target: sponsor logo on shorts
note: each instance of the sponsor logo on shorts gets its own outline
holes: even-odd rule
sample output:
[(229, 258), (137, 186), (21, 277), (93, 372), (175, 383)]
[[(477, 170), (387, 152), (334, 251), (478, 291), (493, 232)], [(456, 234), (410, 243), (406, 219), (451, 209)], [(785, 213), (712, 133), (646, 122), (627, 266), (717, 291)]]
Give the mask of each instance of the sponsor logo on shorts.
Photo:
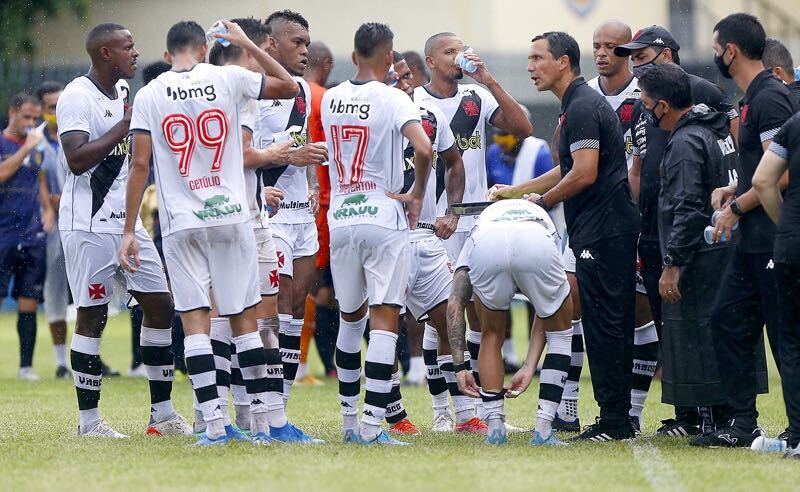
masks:
[(100, 283), (91, 283), (88, 288), (88, 292), (90, 299), (95, 300), (99, 300), (103, 299), (107, 297), (107, 292), (104, 284)]
[(204, 220), (222, 218), (230, 215), (241, 214), (242, 210), (242, 206), (237, 203), (230, 203), (230, 196), (220, 194), (209, 198), (204, 201), (204, 209), (193, 211), (193, 212), (199, 219)]
[(500, 216), (492, 220), (495, 222), (506, 222), (529, 221), (540, 221), (544, 220), (533, 213), (529, 210), (525, 209), (512, 209), (505, 212)]
[(369, 216), (375, 216), (378, 212), (378, 207), (376, 206), (367, 205), (369, 198), (366, 194), (355, 194), (344, 199), (344, 200), (338, 210), (334, 211), (333, 216), (334, 220), (354, 218)]

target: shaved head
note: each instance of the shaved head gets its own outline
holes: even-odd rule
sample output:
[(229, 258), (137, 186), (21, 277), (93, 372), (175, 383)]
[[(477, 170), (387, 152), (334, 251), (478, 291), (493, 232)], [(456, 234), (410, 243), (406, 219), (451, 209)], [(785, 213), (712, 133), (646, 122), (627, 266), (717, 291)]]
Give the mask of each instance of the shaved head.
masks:
[(429, 37), (425, 44), (424, 49), (424, 54), (427, 56), (431, 56), (433, 52), (437, 49), (442, 41), (449, 38), (457, 38), (456, 34), (449, 32), (442, 32)]
[(312, 41), (308, 47), (308, 59), (309, 67), (317, 66), (326, 60), (332, 60), (333, 58), (331, 50), (323, 42), (317, 41)]
[(595, 30), (595, 36), (601, 33), (604, 33), (612, 37), (623, 40), (622, 44), (629, 43), (632, 37), (631, 27), (621, 20), (614, 19), (612, 20), (607, 20), (601, 23)]
[(100, 48), (107, 45), (115, 36), (120, 31), (127, 31), (127, 28), (119, 24), (113, 23), (103, 23), (95, 26), (87, 33), (85, 47), (88, 54), (92, 57), (96, 56)]

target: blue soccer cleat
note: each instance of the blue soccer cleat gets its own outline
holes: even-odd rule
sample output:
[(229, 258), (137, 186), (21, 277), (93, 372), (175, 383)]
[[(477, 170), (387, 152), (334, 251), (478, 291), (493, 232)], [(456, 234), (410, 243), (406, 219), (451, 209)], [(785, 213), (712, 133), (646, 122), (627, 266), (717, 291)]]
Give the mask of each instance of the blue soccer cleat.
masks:
[(253, 443), (259, 445), (271, 445), (275, 441), (269, 434), (262, 432), (254, 434), (250, 440)]
[(530, 446), (567, 446), (568, 444), (564, 442), (557, 439), (555, 432), (551, 431), (550, 435), (546, 438), (543, 438), (541, 434), (537, 431), (534, 431), (532, 437), (530, 441)]
[(236, 441), (250, 441), (251, 439), (248, 432), (242, 430), (235, 425), (231, 424), (226, 426), (225, 427), (226, 435), (228, 439)]
[(356, 442), (363, 445), (380, 445), (403, 446), (409, 446), (413, 444), (395, 439), (388, 434), (385, 430), (381, 430), (381, 432), (374, 438), (370, 440), (366, 440), (362, 438), (359, 434), (355, 433)]
[(227, 435), (223, 435), (216, 439), (210, 439), (204, 432), (195, 443), (194, 446), (212, 446), (223, 445), (227, 444), (230, 439)]
[(489, 430), (485, 443), (488, 445), (504, 445), (507, 441), (507, 434), (505, 429), (506, 428), (502, 427)]
[(345, 444), (358, 444), (359, 442), (357, 431), (353, 429), (348, 429), (344, 431), (343, 442)]
[(320, 444), (324, 444), (324, 440), (314, 438), (308, 435), (303, 431), (290, 423), (278, 428), (270, 426), (270, 437), (275, 440), (286, 443)]

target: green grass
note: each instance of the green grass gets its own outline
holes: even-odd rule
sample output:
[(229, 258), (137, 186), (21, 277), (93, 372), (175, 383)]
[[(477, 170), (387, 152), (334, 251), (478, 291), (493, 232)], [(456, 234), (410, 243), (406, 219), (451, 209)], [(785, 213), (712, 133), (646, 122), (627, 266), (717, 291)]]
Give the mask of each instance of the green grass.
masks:
[[(216, 449), (190, 448), (191, 438), (149, 438), (142, 434), (150, 410), (146, 380), (120, 378), (104, 380), (101, 413), (117, 429), (132, 436), (128, 441), (107, 441), (75, 438), (77, 411), (72, 383), (52, 380), (54, 364), (47, 326), (41, 318), (34, 366), (43, 379), (35, 384), (16, 381), (18, 349), (14, 315), (4, 313), (0, 315), (0, 491), (47, 490), (221, 490), (379, 490), (551, 490), (713, 490), (794, 489), (800, 464), (744, 450), (713, 450), (693, 449), (681, 439), (640, 439), (625, 443), (583, 444), (557, 449), (530, 449), (527, 434), (514, 434), (504, 448), (487, 448), (478, 437), (432, 434), (430, 400), (425, 388), (403, 387), (406, 406), (412, 419), (422, 428), (423, 436), (412, 440), (416, 446), (404, 448), (366, 448), (340, 445), (340, 424), (335, 381), (329, 380), (321, 388), (295, 387), (289, 407), (290, 418), (301, 427), (331, 443), (320, 447), (280, 446), (261, 448), (239, 443)], [(130, 360), (128, 318), (118, 317), (110, 321), (101, 348), (105, 360), (118, 369), (126, 368)], [(761, 422), (772, 436), (783, 429), (785, 422), (779, 384), (773, 370), (772, 393), (759, 399)], [(506, 405), (510, 423), (524, 427), (533, 425), (537, 392), (533, 384), (530, 391)], [(654, 433), (660, 419), (670, 417), (670, 408), (659, 403), (660, 387), (655, 382), (645, 413), (644, 435)], [(192, 419), (190, 384), (177, 383), (172, 396), (180, 413)], [(596, 413), (587, 373), (582, 382), (581, 420), (588, 423)], [(524, 331), (520, 325), (515, 331), (522, 339)]]

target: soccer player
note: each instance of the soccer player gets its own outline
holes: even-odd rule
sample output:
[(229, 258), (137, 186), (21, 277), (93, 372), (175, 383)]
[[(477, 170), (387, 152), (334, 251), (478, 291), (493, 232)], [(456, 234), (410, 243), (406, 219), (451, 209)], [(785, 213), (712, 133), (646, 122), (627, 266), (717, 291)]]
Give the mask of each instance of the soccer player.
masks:
[[(77, 321), (71, 343), (71, 360), (80, 416), (79, 435), (119, 438), (127, 437), (113, 430), (99, 415), (98, 408), (102, 378), (99, 352), (101, 335), (106, 324), (109, 301), (113, 293), (112, 279), (120, 264), (116, 253), (122, 240), (125, 215), (124, 193), (128, 175), (128, 162), (130, 111), (128, 104), (129, 89), (126, 81), (135, 75), (139, 55), (130, 32), (122, 25), (107, 23), (93, 27), (86, 36), (86, 49), (93, 64), (87, 74), (76, 78), (66, 86), (57, 104), (57, 118), (67, 177), (60, 204), (59, 225), (72, 297), (77, 307)], [(125, 272), (128, 290), (145, 311), (140, 341), (149, 381), (151, 400), (150, 422), (146, 431), (149, 435), (190, 434), (191, 429), (183, 418), (175, 412), (171, 400), (174, 364), (170, 347), (173, 306), (161, 262), (152, 241), (142, 227), (137, 208), (130, 214), (131, 234), (135, 234), (140, 244), (140, 267), (134, 272)]]
[[(533, 133), (532, 125), (518, 104), (493, 77), (480, 58), (473, 53), (463, 55), (477, 65), (476, 71), (467, 74), (480, 84), (459, 84), (465, 73), (455, 62), (456, 56), (465, 49), (464, 43), (452, 32), (442, 32), (432, 36), (426, 41), (424, 51), (426, 63), (430, 70), (431, 80), (429, 84), (415, 89), (415, 102), (425, 107), (432, 105), (440, 109), (448, 121), (464, 163), (466, 179), (463, 199), (468, 202), (476, 202), (485, 200), (487, 188), (485, 157), (487, 130), (486, 123), (524, 139)], [(457, 231), (443, 243), (452, 262), (456, 261), (470, 229), (474, 223), (474, 217), (464, 217), (459, 221)], [(480, 326), (474, 307), (470, 303), (467, 314), (469, 323), (467, 338), (473, 369), (477, 371), (478, 352), (480, 345)], [(441, 198), (437, 204), (437, 214), (444, 216), (448, 203)], [(437, 166), (437, 172), (444, 172), (444, 166)]]
[(696, 436), (689, 442), (693, 445), (711, 447), (723, 446), (748, 447), (761, 432), (757, 424), (756, 395), (759, 389), (756, 377), (756, 350), (765, 325), (774, 357), (780, 372), (782, 337), (785, 321), (781, 318), (776, 302), (779, 289), (774, 267), (773, 250), (775, 239), (775, 225), (760, 205), (757, 193), (751, 186), (752, 177), (764, 153), (784, 123), (799, 109), (796, 100), (784, 83), (773, 77), (772, 72), (763, 66), (762, 57), (766, 40), (765, 30), (756, 17), (745, 13), (736, 13), (723, 18), (714, 26), (713, 43), (715, 64), (724, 78), (732, 78), (744, 95), (740, 102), (741, 124), (738, 138), (739, 148), (738, 183), (714, 190), (714, 207), (721, 210), (712, 239), (717, 242), (723, 233), (730, 238), (733, 227), (738, 224), (739, 239), (722, 277), (721, 288), (717, 296), (712, 321), (717, 332), (715, 346), (720, 366), (725, 368), (721, 375), (727, 402), (732, 411), (731, 420), (713, 433)]
[(800, 104), (800, 81), (796, 80), (793, 59), (791, 54), (784, 44), (780, 40), (768, 37), (766, 41), (762, 62), (764, 66), (770, 69), (775, 77), (784, 82)]
[[(562, 261), (561, 239), (547, 212), (527, 200), (506, 200), (491, 205), (481, 213), (459, 257), (447, 311), (447, 324), (459, 386), (463, 392), (475, 396), (479, 393), (485, 408), (488, 427), (487, 444), (500, 445), (506, 442), (504, 398), (517, 396), (528, 388), (535, 372), (537, 355), (530, 349), (522, 368), (514, 375), (508, 385), (503, 385), (504, 368), (501, 350), (505, 334), (505, 320), (515, 293), (520, 290), (534, 304), (537, 324), (541, 324), (547, 340), (547, 350), (541, 374), (537, 418), (530, 443), (535, 446), (564, 444), (556, 438), (552, 425), (569, 370), (572, 339), (570, 288)], [(465, 338), (464, 307), (475, 292), (475, 303), (484, 331), (479, 360), (481, 380), (479, 389), (464, 360)], [(531, 336), (531, 348), (535, 340)]]
[(430, 82), (430, 78), (424, 58), (416, 51), (406, 51), (401, 54), (401, 56), (405, 61), (411, 71), (414, 80), (413, 85), (414, 90), (418, 87), (426, 85)]
[[(432, 154), (431, 142), (420, 123), (419, 109), (407, 96), (382, 83), (392, 63), (393, 34), (387, 25), (377, 23), (365, 23), (355, 33), (353, 59), (357, 66), (355, 77), (327, 91), (322, 102), (322, 119), (329, 154), (332, 158), (329, 173), (332, 185), (329, 218), (331, 234), (331, 265), (334, 284), (341, 311), (340, 328), (337, 340), (336, 359), (345, 442), (369, 444), (406, 444), (392, 438), (381, 428), (390, 394), (392, 369), (395, 360), (399, 311), (405, 300), (405, 292), (408, 282), (408, 229), (416, 228), (422, 206)], [(360, 345), (368, 316), (370, 323), (370, 339), (365, 363), (366, 392), (360, 427), (357, 416), (361, 370)], [(414, 149), (415, 185), (409, 193), (400, 194), (403, 184), (403, 137), (409, 140)]]
[(296, 85), (285, 70), (247, 37), (238, 25), (223, 20), (228, 33), (219, 36), (238, 46), (255, 59), (267, 75), (235, 66), (217, 67), (203, 63), (207, 50), (204, 30), (194, 21), (181, 21), (171, 27), (167, 35), (167, 49), (172, 58), (172, 68), (141, 89), (136, 100), (131, 124), (134, 148), (126, 198), (126, 219), (123, 239), (119, 249), (120, 261), (129, 272), (140, 272), (140, 241), (134, 234), (135, 219), (146, 183), (151, 157), (155, 170), (165, 258), (169, 269), (176, 309), (181, 313), (184, 327), (187, 368), (206, 426), (206, 432), (197, 442), (202, 445), (222, 444), (228, 440), (220, 407), (211, 341), (209, 337), (211, 299), (208, 290), (213, 286), (214, 305), (222, 317), (230, 317), (233, 339), (251, 407), (251, 429), (254, 442), (267, 444), (270, 440), (266, 352), (257, 329), (255, 306), (260, 302), (256, 242), (251, 228), (243, 169), (242, 108), (253, 99), (296, 95)]
[(287, 400), (296, 376), (300, 357), (300, 341), (307, 297), (315, 274), (315, 255), (318, 249), (317, 232), (314, 220), (317, 207), (319, 193), (316, 176), (316, 166), (328, 159), (324, 143), (306, 143), (310, 89), (307, 82), (302, 78), (307, 62), (310, 39), (308, 21), (298, 13), (288, 10), (274, 12), (266, 21), (270, 34), (267, 52), (291, 74), (298, 85), (299, 93), (293, 99), (275, 99), (261, 102), (253, 139), (260, 146), (272, 140), (274, 134), (298, 127), (295, 144), (285, 161), (259, 171), (259, 178), (263, 186), (274, 186), (285, 194), (278, 212), (269, 221), (277, 252), (279, 275), (278, 309), (280, 324), (279, 338), (284, 380), (283, 399)]
[[(413, 322), (424, 326), (421, 346), (427, 371), (427, 381), (433, 404), (433, 432), (453, 432), (454, 424), (448, 405), (448, 387), (456, 388), (455, 374), (452, 369), (452, 358), (447, 337), (446, 308), (452, 282), (452, 265), (441, 241), (454, 234), (459, 218), (451, 214), (441, 217), (436, 217), (436, 201), (446, 191), (448, 203), (459, 203), (463, 200), (464, 180), (464, 168), (462, 158), (455, 145), (454, 137), (444, 116), (439, 109), (432, 105), (418, 110), (422, 126), (431, 142), (435, 156), (440, 157), (445, 169), (442, 173), (429, 173), (425, 187), (425, 196), (417, 227), (410, 234), (409, 262), (410, 266), (406, 305)], [(399, 53), (395, 52), (394, 65), (397, 78), (395, 87), (413, 99), (414, 79), (411, 69)], [(409, 144), (404, 151), (405, 164), (403, 192), (411, 190), (415, 181), (414, 148)], [(471, 399), (458, 392), (453, 394), (459, 423), (474, 419)], [(391, 425), (389, 432), (413, 434), (414, 428), (405, 433), (402, 429), (414, 427), (410, 422), (398, 418), (406, 412), (398, 408), (398, 415), (387, 414), (387, 420)], [(393, 401), (399, 401), (399, 372), (393, 375)], [(459, 430), (472, 430), (475, 426), (461, 424)]]
[(561, 102), (560, 132), (558, 151), (560, 167), (524, 184), (493, 190), (493, 198), (514, 198), (529, 193), (533, 201), (546, 210), (563, 201), (570, 244), (577, 256), (576, 273), (579, 283), (586, 343), (595, 398), (600, 406), (600, 418), (575, 438), (581, 440), (606, 441), (633, 437), (635, 431), (629, 417), (634, 319), (636, 240), (639, 226), (637, 210), (628, 184), (622, 133), (617, 116), (602, 96), (588, 86), (580, 75), (580, 51), (576, 41), (564, 32), (548, 32), (534, 38), (530, 49), (528, 70), (539, 91), (551, 90)]

